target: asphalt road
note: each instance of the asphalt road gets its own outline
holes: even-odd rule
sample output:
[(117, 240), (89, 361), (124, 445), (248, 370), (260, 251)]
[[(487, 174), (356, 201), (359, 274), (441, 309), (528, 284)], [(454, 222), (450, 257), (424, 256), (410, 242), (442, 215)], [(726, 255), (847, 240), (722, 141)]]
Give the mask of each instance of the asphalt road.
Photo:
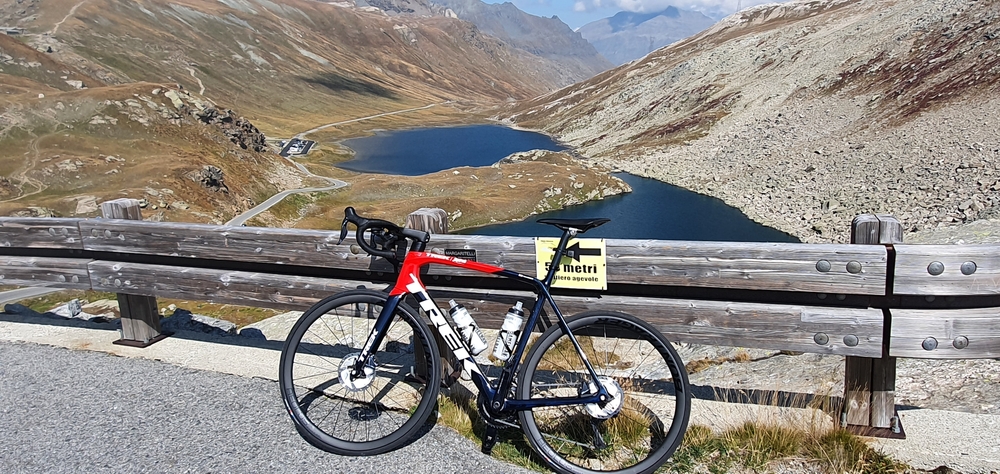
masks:
[(6, 291), (0, 292), (0, 310), (2, 310), (4, 304), (8, 303), (17, 302), (21, 300), (35, 297), (65, 290), (61, 288), (31, 287), (24, 287)]
[(477, 446), (446, 428), (435, 426), (411, 444), (391, 453), (370, 457), (341, 457), (314, 449), (299, 437), (282, 406), (275, 381), (189, 369), (152, 360), (111, 356), (103, 353), (67, 349), (27, 343), (0, 342), (0, 472), (266, 472), (443, 473), (513, 472), (518, 469), (480, 454)]
[(331, 182), (331, 186), (295, 189), (283, 191), (271, 197), (262, 203), (228, 221), (225, 225), (234, 226), (242, 226), (248, 220), (254, 216), (268, 209), (282, 200), (286, 197), (291, 194), (328, 191), (338, 189), (349, 184), (340, 180), (327, 178)]

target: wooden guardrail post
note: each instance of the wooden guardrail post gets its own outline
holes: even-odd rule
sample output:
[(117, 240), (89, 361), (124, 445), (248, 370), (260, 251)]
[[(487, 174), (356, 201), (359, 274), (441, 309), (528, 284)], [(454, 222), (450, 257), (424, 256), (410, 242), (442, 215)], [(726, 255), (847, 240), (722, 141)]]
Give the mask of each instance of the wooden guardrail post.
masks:
[(425, 231), (434, 234), (448, 234), (448, 216), (445, 210), (438, 208), (421, 208), (407, 215), (405, 227)]
[[(112, 343), (136, 347), (146, 347), (170, 335), (161, 332), (160, 321), (155, 297), (118, 293), (117, 297), (121, 316), (121, 339)], [(122, 198), (101, 203), (101, 209), (104, 218), (117, 219), (142, 220), (140, 205), (138, 200)]]
[[(864, 357), (847, 356), (845, 364), (845, 397), (842, 420), (842, 424), (851, 431), (863, 435), (894, 438), (905, 438), (895, 407), (894, 393), (895, 387), (896, 357), (889, 357), (889, 336), (891, 323), (888, 311), (884, 311), (885, 336), (883, 340), (883, 356), (877, 359)], [(902, 228), (900, 222), (893, 216), (881, 214), (877, 215), (868, 214), (857, 216), (851, 223), (851, 244), (874, 244), (889, 245), (902, 243)], [(887, 295), (892, 289), (887, 287)]]
[[(428, 232), (432, 234), (448, 234), (448, 219), (447, 212), (439, 208), (421, 208), (407, 215), (405, 227)], [(449, 387), (453, 385), (461, 375), (462, 367), (461, 362), (456, 359), (436, 329), (431, 327), (431, 332), (436, 340), (443, 365), (442, 376), (442, 383)], [(422, 362), (425, 356), (420, 348), (416, 350), (417, 361)]]

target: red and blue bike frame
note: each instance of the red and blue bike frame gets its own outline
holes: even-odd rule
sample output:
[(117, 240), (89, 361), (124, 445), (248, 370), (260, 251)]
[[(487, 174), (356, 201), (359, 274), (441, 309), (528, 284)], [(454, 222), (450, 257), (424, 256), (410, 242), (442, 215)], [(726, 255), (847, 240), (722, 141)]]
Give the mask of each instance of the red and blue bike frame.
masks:
[[(598, 382), (598, 376), (552, 298), (549, 288), (559, 265), (551, 265), (544, 280), (485, 263), (424, 252), (423, 242), (415, 242), (411, 251), (406, 254), (395, 285), (390, 289), (389, 296), (359, 357), (353, 373), (354, 377), (363, 377), (365, 365), (373, 355), (371, 350), (379, 346), (395, 311), (400, 302), (408, 295), (413, 295), (452, 352), (471, 376), (474, 384), (487, 398), (485, 406), (494, 414), (520, 411), (533, 408), (578, 404), (602, 404), (610, 398), (603, 384)], [(451, 326), (443, 313), (430, 296), (420, 278), (420, 269), (431, 264), (451, 266), (523, 281), (534, 288), (536, 299), (523, 331), (528, 331), (536, 325), (545, 302), (552, 308), (560, 325), (578, 351), (598, 391), (594, 393), (573, 397), (560, 397), (525, 400), (509, 398), (498, 394), (509, 394), (523, 353), (527, 346), (529, 337), (520, 337), (516, 348), (505, 366), (495, 387), (490, 384), (464, 342)], [(553, 257), (553, 262), (560, 262), (571, 234), (564, 233)]]

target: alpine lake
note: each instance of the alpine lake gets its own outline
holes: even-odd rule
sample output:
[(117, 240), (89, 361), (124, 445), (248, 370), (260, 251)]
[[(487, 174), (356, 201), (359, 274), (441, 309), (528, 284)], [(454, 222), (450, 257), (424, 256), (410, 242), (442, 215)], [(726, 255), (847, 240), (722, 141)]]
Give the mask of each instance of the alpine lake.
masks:
[[(522, 236), (559, 236), (560, 232), (556, 227), (536, 223), (540, 218), (582, 218), (607, 217), (612, 221), (586, 233), (587, 238), (597, 238), (763, 242), (800, 242), (794, 237), (753, 221), (740, 211), (713, 197), (702, 195), (662, 182), (623, 173), (616, 175), (632, 187), (632, 192), (532, 216), (523, 221), (491, 225), (461, 230), (459, 234)], [(563, 151), (567, 149), (544, 134), (514, 129), (498, 125), (472, 125), (468, 126), (426, 128), (394, 131), (377, 131), (371, 136), (345, 140), (341, 143), (355, 152), (355, 159), (339, 164), (341, 168), (362, 172), (416, 176), (461, 166), (489, 166), (512, 153), (537, 149)]]

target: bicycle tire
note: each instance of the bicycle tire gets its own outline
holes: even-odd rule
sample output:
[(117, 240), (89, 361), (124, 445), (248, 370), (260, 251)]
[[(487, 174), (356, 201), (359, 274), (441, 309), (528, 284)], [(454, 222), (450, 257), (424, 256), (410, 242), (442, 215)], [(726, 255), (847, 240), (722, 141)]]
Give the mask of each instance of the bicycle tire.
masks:
[(424, 424), (436, 405), (441, 369), (437, 346), (428, 326), (414, 309), (402, 303), (397, 307), (385, 338), (375, 352), (375, 363), (365, 378), (353, 380), (346, 378), (345, 367), (350, 366), (365, 343), (387, 298), (386, 293), (370, 290), (353, 290), (329, 297), (317, 303), (303, 314), (292, 328), (281, 353), (279, 383), (283, 401), (300, 435), (313, 446), (340, 455), (375, 455), (393, 450), (407, 443)]
[[(690, 388), (685, 368), (673, 345), (651, 325), (625, 313), (592, 311), (569, 318), (567, 322), (601, 380), (614, 398), (603, 407), (597, 405), (572, 405), (526, 410), (519, 413), (521, 426), (531, 445), (557, 473), (621, 472), (634, 473), (651, 473), (669, 459), (681, 442), (690, 416)], [(518, 380), (518, 398), (573, 397), (597, 390), (579, 354), (559, 325), (554, 325), (541, 335), (529, 352)]]

